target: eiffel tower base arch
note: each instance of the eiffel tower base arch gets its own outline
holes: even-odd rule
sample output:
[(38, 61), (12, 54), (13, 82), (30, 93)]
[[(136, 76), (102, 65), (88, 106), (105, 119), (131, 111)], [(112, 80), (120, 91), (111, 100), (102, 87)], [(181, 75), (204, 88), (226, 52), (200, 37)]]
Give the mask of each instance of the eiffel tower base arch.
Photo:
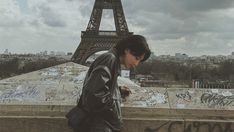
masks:
[(94, 36), (96, 37), (90, 36), (90, 37), (88, 36), (82, 37), (81, 41), (77, 49), (76, 50), (75, 54), (73, 55), (72, 60), (73, 62), (81, 64), (85, 64), (86, 60), (93, 54), (97, 52), (105, 50), (109, 50), (112, 47), (117, 44), (118, 41), (124, 38), (133, 34), (134, 33), (130, 33), (125, 36)]

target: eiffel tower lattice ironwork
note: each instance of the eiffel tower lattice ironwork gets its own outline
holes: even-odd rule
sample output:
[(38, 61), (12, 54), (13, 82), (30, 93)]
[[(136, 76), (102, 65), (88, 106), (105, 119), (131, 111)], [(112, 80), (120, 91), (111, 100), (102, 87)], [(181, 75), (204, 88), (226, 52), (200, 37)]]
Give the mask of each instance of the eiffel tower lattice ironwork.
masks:
[[(111, 48), (113, 46), (121, 39), (128, 36), (132, 35), (133, 33), (128, 30), (127, 22), (126, 22), (122, 6), (121, 0), (95, 0), (94, 6), (92, 12), (86, 31), (82, 31), (81, 34), (81, 41), (79, 45), (71, 59), (72, 61), (77, 63), (84, 64), (88, 57), (95, 53), (99, 51), (107, 50)], [(99, 29), (102, 15), (103, 9), (112, 9), (113, 11), (114, 20), (115, 24), (116, 31), (100, 31)]]

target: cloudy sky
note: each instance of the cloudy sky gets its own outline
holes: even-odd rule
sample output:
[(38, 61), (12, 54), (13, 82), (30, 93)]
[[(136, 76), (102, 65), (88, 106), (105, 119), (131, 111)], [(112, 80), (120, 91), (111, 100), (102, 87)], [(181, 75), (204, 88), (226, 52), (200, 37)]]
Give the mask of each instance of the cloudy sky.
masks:
[[(191, 56), (210, 55), (228, 55), (234, 52), (234, 0), (122, 0), (122, 2), (129, 30), (134, 33), (144, 35), (147, 39), (153, 52), (157, 55), (168, 54), (173, 55), (176, 53), (185, 53)], [(85, 30), (87, 26), (93, 6), (95, 0), (1, 0), (0, 5), (0, 53), (3, 53), (7, 48), (10, 52), (17, 53), (34, 53), (47, 50), (48, 51), (55, 51), (74, 52), (80, 41), (80, 32)], [(115, 28), (112, 12), (111, 10), (104, 10), (100, 30), (114, 30)]]

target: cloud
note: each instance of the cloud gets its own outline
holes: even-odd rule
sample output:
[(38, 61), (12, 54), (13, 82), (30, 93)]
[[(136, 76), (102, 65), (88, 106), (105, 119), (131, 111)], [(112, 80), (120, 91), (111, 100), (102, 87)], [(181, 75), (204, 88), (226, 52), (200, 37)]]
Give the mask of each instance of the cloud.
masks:
[[(130, 31), (135, 33), (144, 35), (148, 40), (156, 55), (163, 54), (172, 54), (179, 52), (191, 55), (214, 54), (229, 54), (234, 51), (234, 30), (233, 26), (234, 18), (234, 0), (152, 0), (139, 1), (133, 0), (122, 0), (123, 7), (128, 26)], [(19, 53), (26, 52), (37, 52), (45, 50), (53, 50), (57, 51), (61, 50), (74, 52), (80, 41), (80, 32), (86, 30), (95, 0), (23, 0), (25, 1), (19, 4), (20, 0), (2, 0), (0, 6), (0, 51), (4, 51), (7, 47), (10, 51)], [(115, 30), (112, 11), (104, 11), (103, 14), (100, 30)]]
[(23, 19), (24, 19), (24, 15), (20, 13), (20, 9), (18, 3), (15, 1), (2, 0), (0, 6), (0, 26), (3, 27), (15, 27), (22, 26), (24, 24)]
[(65, 27), (66, 25), (66, 23), (62, 18), (59, 13), (56, 12), (56, 10), (52, 10), (50, 7), (43, 5), (39, 6), (38, 5), (38, 10), (41, 18), (44, 23), (49, 26), (56, 27)]
[(133, 5), (130, 8), (126, 8), (126, 15), (130, 15), (127, 20), (131, 23), (130, 30), (141, 29), (134, 32), (136, 33), (146, 35), (150, 43), (156, 54), (173, 54), (177, 52), (187, 53), (191, 55), (212, 54), (212, 55), (219, 54), (230, 54), (234, 49), (233, 47), (234, 45), (232, 36), (234, 35), (234, 30), (233, 25), (234, 19), (234, 4), (233, 6), (234, 1), (230, 0), (219, 1), (217, 0), (198, 0), (194, 1), (186, 0), (175, 1), (163, 0), (157, 0), (157, 2), (135, 1), (128, 1), (123, 4)]
[(16, 1), (10, 1), (6, 1), (4, 6), (0, 7), (0, 11), (6, 13), (0, 16), (0, 48), (3, 52), (7, 48), (11, 51), (20, 53), (29, 52), (39, 52), (45, 50), (54, 50), (60, 51), (65, 50), (66, 52), (70, 51), (78, 46), (78, 41), (80, 37), (80, 32), (83, 27), (79, 26), (87, 23), (80, 14), (79, 9), (75, 3), (79, 3), (78, 1), (70, 2), (61, 1), (56, 3), (50, 0), (49, 2), (45, 0), (38, 1), (36, 0), (28, 0), (28, 7), (30, 11), (29, 14), (25, 14), (20, 10), (19, 5)]
[(234, 44), (233, 46), (234, 39), (227, 40), (220, 38), (220, 34), (209, 32), (205, 33), (199, 33), (189, 36), (187, 36), (175, 39), (154, 40), (149, 40), (151, 47), (155, 53), (156, 54), (169, 54), (173, 55), (176, 53), (183, 53), (187, 54), (191, 56), (204, 55), (216, 55), (221, 54), (225, 55), (229, 54), (233, 52)]
[(217, 0), (194, 0), (196, 1), (192, 0), (181, 0), (180, 3), (181, 5), (185, 7), (185, 9), (195, 11), (204, 11), (211, 10), (222, 9), (233, 8), (234, 2), (233, 0), (221, 0), (223, 1)]

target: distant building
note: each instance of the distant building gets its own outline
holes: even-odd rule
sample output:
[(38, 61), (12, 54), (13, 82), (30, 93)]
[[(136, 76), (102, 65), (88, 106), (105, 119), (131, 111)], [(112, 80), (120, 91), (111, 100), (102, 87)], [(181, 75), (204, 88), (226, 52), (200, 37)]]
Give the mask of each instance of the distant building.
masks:
[(38, 53), (38, 55), (44, 56), (48, 55), (48, 52), (47, 51), (43, 51), (43, 52)]
[(170, 59), (172, 57), (169, 55), (162, 55), (155, 57), (160, 60)]
[(234, 59), (234, 55), (229, 55), (228, 54), (227, 59)]
[(55, 52), (54, 51), (50, 51), (50, 56), (55, 56)]
[(61, 51), (57, 51), (55, 55), (60, 56), (65, 56), (67, 54), (65, 52)]
[(200, 59), (205, 61), (206, 59), (207, 61), (207, 55), (203, 55), (199, 57), (201, 58)]
[(8, 49), (5, 49), (4, 54), (9, 54), (9, 53)]
[(121, 70), (121, 77), (128, 78), (130, 78), (130, 70)]
[(43, 54), (44, 55), (48, 55), (48, 51), (44, 51)]
[(67, 52), (68, 57), (69, 56), (72, 56), (74, 54), (71, 52)]
[(157, 58), (157, 56), (153, 53), (155, 52), (151, 52), (150, 58), (148, 59), (152, 59), (152, 60)]
[(178, 59), (188, 59), (188, 55), (187, 54), (175, 53), (175, 57)]
[(203, 88), (210, 89), (208, 88), (213, 89), (231, 89), (231, 85), (230, 82), (224, 81), (216, 82), (218, 81), (214, 82), (211, 82), (207, 80), (203, 80), (195, 79), (193, 80), (192, 81), (192, 88)]

